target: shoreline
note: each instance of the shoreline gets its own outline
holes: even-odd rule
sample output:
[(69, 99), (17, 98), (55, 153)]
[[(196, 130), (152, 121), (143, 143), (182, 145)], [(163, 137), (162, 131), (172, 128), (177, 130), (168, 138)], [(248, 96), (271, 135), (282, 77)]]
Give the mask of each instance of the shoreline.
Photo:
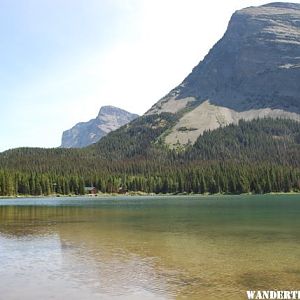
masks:
[(46, 195), (20, 195), (0, 196), (0, 200), (5, 199), (26, 199), (30, 198), (35, 199), (58, 198), (83, 198), (81, 197), (95, 199), (105, 197), (105, 198), (130, 196), (131, 197), (168, 197), (172, 196), (176, 197), (181, 196), (190, 196), (188, 197), (195, 196), (205, 197), (222, 196), (243, 196), (247, 195), (250, 196), (265, 195), (265, 196), (272, 195), (300, 195), (300, 192), (273, 192), (262, 194), (247, 193), (237, 194), (229, 194), (221, 193), (211, 194), (207, 193), (203, 194), (189, 193), (179, 193), (173, 194), (171, 193), (165, 194), (145, 193), (143, 192), (135, 192), (131, 193), (120, 194), (116, 193), (100, 193), (96, 194), (74, 195), (73, 194), (67, 195), (56, 194)]

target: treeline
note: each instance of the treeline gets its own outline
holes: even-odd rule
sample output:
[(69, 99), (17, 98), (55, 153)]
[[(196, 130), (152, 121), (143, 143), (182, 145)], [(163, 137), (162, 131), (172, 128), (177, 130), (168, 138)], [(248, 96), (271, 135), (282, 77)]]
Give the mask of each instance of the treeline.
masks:
[(96, 144), (84, 149), (53, 149), (23, 148), (11, 150), (0, 154), (0, 196), (13, 195), (18, 195), (84, 194), (85, 187), (93, 186), (103, 193), (117, 193), (121, 191), (140, 191), (150, 193), (259, 193), (300, 191), (300, 123), (295, 121), (266, 119), (254, 120), (250, 122), (240, 121), (238, 125), (232, 125), (209, 132), (205, 132), (194, 144), (187, 146), (185, 150), (167, 147), (163, 142), (165, 129), (174, 125), (175, 117), (169, 114), (162, 114), (140, 118), (112, 133)]
[(96, 187), (99, 192), (106, 193), (116, 193), (128, 191), (139, 191), (147, 193), (197, 193), (201, 194), (208, 193), (212, 194), (217, 193), (235, 194), (248, 193), (293, 192), (300, 192), (300, 169), (280, 166), (262, 165), (215, 164), (217, 163), (204, 167), (194, 167), (155, 175), (147, 174), (128, 175), (126, 174), (95, 174), (87, 176), (66, 176), (46, 174), (27, 174), (4, 171), (0, 172), (0, 196), (13, 195), (46, 195), (57, 194), (66, 195), (70, 194), (81, 195), (85, 194), (85, 186), (91, 186)]
[(200, 159), (205, 160), (213, 159), (224, 160), (233, 159), (239, 161), (251, 161), (255, 162), (260, 161), (264, 162), (268, 161), (272, 163), (283, 164), (300, 167), (300, 122), (296, 122), (291, 120), (277, 119), (257, 119), (250, 122), (240, 120), (238, 125), (229, 125), (223, 128), (219, 128), (211, 132), (205, 132), (188, 151), (182, 153), (186, 160)]
[(58, 194), (65, 195), (72, 194), (81, 195), (85, 193), (85, 183), (83, 178), (78, 176), (61, 176), (46, 174), (26, 174), (17, 172), (5, 171), (0, 171), (0, 196), (23, 195), (47, 195)]

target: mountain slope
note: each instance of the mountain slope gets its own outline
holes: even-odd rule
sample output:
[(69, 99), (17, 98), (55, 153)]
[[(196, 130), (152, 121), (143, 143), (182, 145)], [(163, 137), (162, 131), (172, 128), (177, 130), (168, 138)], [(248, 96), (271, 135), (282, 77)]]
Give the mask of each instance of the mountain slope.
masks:
[(138, 115), (130, 113), (126, 111), (116, 107), (110, 106), (102, 106), (97, 117), (87, 122), (82, 122), (77, 124), (70, 129), (63, 132), (61, 148), (80, 148), (85, 147), (98, 141), (110, 132), (113, 131), (126, 124), (138, 117)]
[[(258, 193), (300, 191), (300, 123), (290, 120), (259, 119), (246, 122), (241, 120), (238, 125), (230, 125), (210, 132), (206, 132), (198, 138), (194, 145), (181, 152), (169, 149), (159, 141), (163, 123), (170, 127), (175, 120), (172, 115), (165, 113), (159, 116), (145, 116), (133, 121), (134, 125), (128, 124), (104, 137), (99, 143), (83, 149), (45, 149), (29, 148), (13, 149), (0, 154), (0, 195), (29, 194), (39, 195), (52, 193), (65, 194), (73, 193), (77, 194), (84, 193), (84, 186), (92, 185), (104, 192), (118, 192), (120, 187), (133, 191), (140, 191), (158, 193), (177, 192), (214, 193)], [(153, 120), (156, 125), (152, 127), (144, 126)], [(153, 142), (156, 138), (158, 143)]]
[[(282, 3), (273, 3), (262, 6), (246, 8), (234, 13), (229, 23), (228, 28), (222, 39), (214, 46), (202, 62), (198, 64), (179, 86), (174, 89), (151, 108), (147, 114), (157, 114), (163, 112), (168, 112), (180, 115), (179, 121), (166, 137), (166, 143), (172, 145), (178, 142), (182, 144), (194, 143), (199, 135), (208, 129), (212, 129), (232, 123), (236, 123), (241, 119), (251, 119), (259, 117), (290, 118), (300, 122), (300, 4)], [(182, 131), (181, 127), (187, 129)]]

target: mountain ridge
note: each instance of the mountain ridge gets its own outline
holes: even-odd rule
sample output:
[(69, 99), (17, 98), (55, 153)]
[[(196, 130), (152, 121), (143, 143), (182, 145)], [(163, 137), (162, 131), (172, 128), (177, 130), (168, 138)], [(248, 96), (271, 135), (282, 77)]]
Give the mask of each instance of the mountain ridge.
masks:
[(63, 132), (62, 137), (62, 142), (60, 147), (65, 148), (81, 148), (97, 142), (103, 137), (107, 135), (110, 132), (115, 130), (133, 120), (139, 116), (131, 113), (122, 109), (113, 106), (107, 105), (109, 106), (102, 106), (99, 111), (97, 117), (86, 122), (80, 122), (75, 125), (70, 129)]
[[(179, 133), (175, 130), (183, 126), (195, 125), (197, 119), (202, 120), (196, 128), (199, 134), (237, 121), (245, 116), (247, 111), (251, 111), (251, 119), (261, 117), (288, 118), (299, 121), (300, 113), (300, 47), (300, 4), (276, 2), (257, 7), (249, 7), (235, 12), (231, 18), (226, 31), (222, 38), (216, 43), (205, 57), (179, 85), (150, 108), (146, 114), (157, 114), (164, 112), (183, 115), (176, 128), (174, 127), (166, 143), (173, 147), (175, 143), (186, 144), (188, 131)], [(194, 110), (194, 117), (189, 124), (185, 115)], [(208, 101), (211, 105), (208, 111), (203, 108)], [(197, 137), (194, 131), (194, 136), (190, 142), (194, 143)], [(217, 109), (213, 112), (213, 106)], [(219, 113), (225, 109), (225, 113)], [(223, 121), (219, 122), (220, 117)]]
[(295, 9), (300, 10), (300, 4), (298, 3), (279, 2), (270, 2), (272, 3), (265, 4), (260, 7), (275, 7), (284, 8)]

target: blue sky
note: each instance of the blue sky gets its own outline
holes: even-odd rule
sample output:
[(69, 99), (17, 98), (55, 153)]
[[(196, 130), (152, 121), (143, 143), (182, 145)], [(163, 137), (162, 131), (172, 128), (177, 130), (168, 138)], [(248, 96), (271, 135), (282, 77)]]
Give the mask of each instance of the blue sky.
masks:
[(21, 146), (54, 147), (59, 146), (62, 132), (78, 122), (94, 118), (102, 105), (114, 105), (138, 114), (144, 113), (157, 101), (179, 83), (204, 56), (225, 31), (231, 14), (237, 9), (248, 6), (264, 4), (269, 1), (251, 0), (202, 1), (196, 0), (0, 0), (0, 113), (0, 151)]

